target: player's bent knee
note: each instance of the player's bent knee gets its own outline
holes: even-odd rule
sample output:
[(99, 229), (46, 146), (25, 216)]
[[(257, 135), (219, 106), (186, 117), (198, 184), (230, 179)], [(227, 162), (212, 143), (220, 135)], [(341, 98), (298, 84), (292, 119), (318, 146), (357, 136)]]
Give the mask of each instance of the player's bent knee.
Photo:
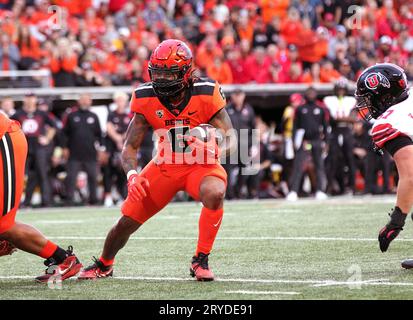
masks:
[(200, 188), (200, 199), (205, 207), (212, 210), (216, 210), (222, 207), (225, 195), (226, 187), (225, 182), (221, 179), (217, 177), (213, 176), (208, 176), (203, 179)]
[(138, 230), (139, 228), (142, 224), (126, 216), (122, 216), (114, 227), (118, 232), (131, 234)]
[(201, 197), (201, 200), (204, 206), (209, 209), (214, 210), (216, 210), (222, 207), (225, 195), (225, 190), (212, 190), (214, 189), (206, 191)]

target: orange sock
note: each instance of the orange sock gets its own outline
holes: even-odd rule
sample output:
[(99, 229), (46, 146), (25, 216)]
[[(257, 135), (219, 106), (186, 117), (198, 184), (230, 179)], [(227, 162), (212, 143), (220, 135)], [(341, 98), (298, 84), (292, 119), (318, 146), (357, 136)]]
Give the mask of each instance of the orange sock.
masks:
[(223, 208), (217, 209), (218, 210), (213, 210), (203, 207), (201, 213), (199, 221), (199, 234), (198, 243), (196, 251), (196, 256), (200, 252), (205, 254), (209, 254), (213, 246), (213, 244), (221, 224), (223, 215)]
[(114, 263), (114, 259), (109, 260), (105, 259), (101, 256), (99, 259), (100, 263), (101, 261), (105, 267), (110, 266), (112, 266)]
[(40, 253), (39, 252), (39, 256), (45, 259), (47, 259), (49, 258), (54, 254), (58, 247), (57, 245), (50, 241), (49, 242), (48, 240), (46, 244)]

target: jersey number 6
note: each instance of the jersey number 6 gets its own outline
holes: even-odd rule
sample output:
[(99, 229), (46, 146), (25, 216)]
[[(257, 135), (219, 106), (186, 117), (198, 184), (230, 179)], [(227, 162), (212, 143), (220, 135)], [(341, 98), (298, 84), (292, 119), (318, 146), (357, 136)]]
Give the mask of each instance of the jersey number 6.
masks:
[(188, 126), (184, 126), (180, 127), (174, 127), (168, 130), (168, 137), (171, 144), (172, 151), (176, 153), (179, 153), (190, 152), (190, 148), (188, 148), (188, 143), (184, 139), (184, 135), (186, 135), (189, 131), (190, 127)]

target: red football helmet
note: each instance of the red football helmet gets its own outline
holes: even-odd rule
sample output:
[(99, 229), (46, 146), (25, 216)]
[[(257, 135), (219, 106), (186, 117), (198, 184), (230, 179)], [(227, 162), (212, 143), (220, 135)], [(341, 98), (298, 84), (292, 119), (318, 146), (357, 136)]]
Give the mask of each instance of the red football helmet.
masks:
[(150, 57), (149, 66), (149, 72), (153, 87), (156, 94), (161, 97), (169, 97), (177, 95), (190, 85), (190, 81), (192, 72), (192, 53), (188, 46), (182, 41), (173, 39), (169, 39), (160, 43), (155, 49)]

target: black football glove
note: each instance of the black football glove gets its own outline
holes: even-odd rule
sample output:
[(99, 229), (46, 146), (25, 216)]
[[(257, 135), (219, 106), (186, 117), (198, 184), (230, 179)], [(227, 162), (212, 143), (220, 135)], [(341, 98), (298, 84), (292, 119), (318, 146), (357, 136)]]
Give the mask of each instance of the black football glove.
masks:
[(390, 215), (390, 221), (380, 230), (378, 238), (380, 249), (383, 252), (387, 251), (390, 244), (398, 235), (403, 228), (407, 214), (402, 213), (399, 207), (395, 207), (393, 211)]

